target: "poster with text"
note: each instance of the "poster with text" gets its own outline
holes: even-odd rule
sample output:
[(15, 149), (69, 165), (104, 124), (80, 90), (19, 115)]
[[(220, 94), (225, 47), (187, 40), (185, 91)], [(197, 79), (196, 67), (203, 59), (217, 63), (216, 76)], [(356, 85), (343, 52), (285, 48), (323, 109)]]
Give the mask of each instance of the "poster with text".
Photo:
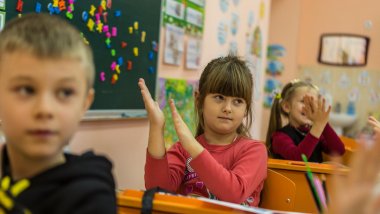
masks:
[(202, 40), (198, 38), (189, 38), (187, 43), (186, 52), (186, 68), (189, 69), (194, 69), (194, 70), (198, 69), (200, 65), (201, 53), (202, 44)]
[(184, 29), (181, 28), (174, 25), (172, 25), (168, 24), (167, 26), (166, 24), (165, 40), (164, 61), (164, 63), (176, 65), (180, 65), (181, 60), (182, 60), (184, 45)]

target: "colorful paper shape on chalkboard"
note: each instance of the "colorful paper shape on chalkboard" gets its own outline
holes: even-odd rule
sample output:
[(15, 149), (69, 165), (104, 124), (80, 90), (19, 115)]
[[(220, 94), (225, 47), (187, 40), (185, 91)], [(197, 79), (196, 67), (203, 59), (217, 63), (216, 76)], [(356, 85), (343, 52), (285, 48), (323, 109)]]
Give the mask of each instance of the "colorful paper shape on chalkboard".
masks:
[(66, 14), (66, 18), (70, 19), (71, 21), (73, 18), (73, 14), (67, 11)]
[(127, 70), (132, 70), (132, 64), (133, 66), (132, 61), (128, 60), (127, 63)]
[(152, 49), (157, 52), (158, 50), (158, 43), (156, 41), (152, 41)]
[(97, 10), (98, 8), (97, 12), (100, 14), (104, 13), (103, 12), (103, 7), (102, 6), (98, 6)]
[(82, 14), (82, 20), (85, 22), (87, 22), (88, 18), (88, 12), (87, 11), (83, 11)]
[(133, 50), (134, 57), (135, 55), (136, 57), (139, 55), (139, 51), (138, 47), (134, 47)]
[(105, 10), (106, 10), (107, 3), (106, 0), (102, 0), (100, 4), (100, 5), (104, 11)]
[(111, 33), (112, 31), (111, 35), (114, 37), (118, 36), (117, 35), (117, 27), (112, 27), (112, 29)]
[(93, 4), (92, 6), (91, 4), (89, 14), (92, 16), (96, 15), (95, 14), (96, 8)]
[(118, 79), (118, 75), (117, 74), (113, 74), (111, 82), (111, 84), (115, 84), (116, 83)]
[(104, 82), (106, 80), (105, 76), (105, 72), (101, 71), (100, 74), (100, 81)]
[(35, 12), (38, 13), (42, 12), (41, 11), (41, 3), (37, 2), (36, 3)]
[(60, 0), (58, 3), (58, 7), (60, 11), (62, 11), (66, 10), (66, 4), (64, 0)]
[(119, 57), (117, 61), (118, 61), (118, 65), (122, 66), (123, 64), (123, 57)]
[(148, 68), (148, 72), (152, 74), (153, 73), (155, 72), (154, 68), (155, 67), (151, 66)]
[(127, 43), (123, 41), (121, 43), (121, 47), (124, 48), (128, 47), (127, 46)]
[(89, 17), (87, 24), (87, 28), (88, 26), (89, 31), (94, 31), (95, 22), (90, 18)]
[[(83, 41), (87, 44), (91, 44), (93, 50), (96, 73), (96, 81), (94, 86), (98, 92), (96, 99), (101, 101), (95, 101), (93, 109), (129, 109), (131, 101), (128, 101), (128, 105), (122, 104), (116, 104), (105, 101), (113, 97), (128, 97), (121, 94), (114, 89), (126, 89), (132, 93), (132, 97), (141, 95), (139, 94), (135, 95), (134, 89), (130, 90), (131, 81), (137, 74), (147, 79), (147, 83), (155, 87), (151, 91), (155, 90), (158, 57), (154, 54), (154, 50), (158, 50), (158, 43), (153, 49), (150, 44), (154, 41), (158, 41), (159, 28), (162, 0), (151, 2), (147, 0), (140, 0), (141, 4), (148, 2), (151, 8), (146, 9), (142, 6), (134, 4), (129, 1), (108, 1), (115, 9), (107, 8), (107, 0), (90, 1), (68, 0), (37, 0), (33, 1), (19, 0), (6, 0), (8, 8), (4, 8), (8, 20), (24, 13), (37, 12), (49, 12), (53, 15), (57, 15), (66, 19), (76, 26), (79, 31), (83, 33)], [(143, 109), (143, 103), (136, 101), (132, 105), (137, 105), (137, 108), (131, 106), (131, 109)], [(128, 26), (132, 26), (133, 34), (129, 34)], [(115, 60), (116, 64), (111, 70), (110, 64)], [(119, 84), (116, 88), (110, 84)], [(133, 69), (138, 68), (136, 75)], [(113, 77), (113, 74), (120, 74)], [(22, 3), (22, 13), (20, 12)], [(107, 35), (111, 39), (106, 39)], [(128, 100), (132, 100), (129, 95)], [(17, 11), (17, 2), (19, 10)], [(143, 41), (148, 44), (142, 44)], [(0, 16), (3, 17), (5, 22), (5, 16)]]
[(141, 36), (141, 42), (144, 43), (145, 42), (146, 32), (144, 31), (142, 31)]
[(134, 25), (134, 29), (137, 30), (139, 29), (139, 23), (136, 21), (135, 20), (133, 27)]
[(17, 3), (16, 10), (21, 13), (23, 9), (23, 4), (25, 3), (21, 0), (17, 0)]
[(108, 17), (108, 13), (106, 12), (104, 12), (103, 15), (103, 19), (104, 23), (107, 23), (108, 22), (108, 18), (106, 17)]
[(114, 61), (112, 62), (110, 67), (113, 72), (116, 68), (117, 63)]
[(148, 59), (151, 60), (153, 60), (154, 55), (153, 51), (150, 51), (148, 55)]

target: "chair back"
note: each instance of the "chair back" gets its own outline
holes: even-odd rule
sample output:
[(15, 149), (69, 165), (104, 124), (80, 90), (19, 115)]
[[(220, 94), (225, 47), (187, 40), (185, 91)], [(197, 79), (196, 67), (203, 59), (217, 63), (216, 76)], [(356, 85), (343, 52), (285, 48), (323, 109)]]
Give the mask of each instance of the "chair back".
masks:
[(286, 211), (293, 211), (295, 202), (296, 190), (296, 184), (291, 180), (285, 176), (273, 170), (268, 169), (267, 175), (267, 179), (265, 180), (264, 187), (261, 194), (260, 207), (268, 209)]

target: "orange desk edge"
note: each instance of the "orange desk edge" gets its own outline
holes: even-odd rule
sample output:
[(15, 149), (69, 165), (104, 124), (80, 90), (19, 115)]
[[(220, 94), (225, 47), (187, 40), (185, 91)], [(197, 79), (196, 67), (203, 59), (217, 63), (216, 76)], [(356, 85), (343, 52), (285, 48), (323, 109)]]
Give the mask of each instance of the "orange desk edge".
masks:
[[(156, 193), (154, 197), (153, 206), (153, 210), (158, 211), (172, 213), (185, 213), (214, 214), (212, 213), (219, 214), (244, 213), (249, 213), (243, 211), (210, 203), (203, 201), (190, 197), (182, 196), (168, 195), (160, 193)], [(117, 202), (119, 207), (133, 207), (131, 208), (141, 209), (142, 197), (144, 192), (137, 190), (125, 190), (117, 194)]]
[[(271, 169), (281, 169), (299, 171), (306, 171), (306, 166), (304, 162), (300, 161), (283, 160), (277, 159), (273, 159), (269, 158), (268, 161), (268, 168)], [(312, 172), (316, 173), (333, 174), (338, 174), (347, 175), (350, 170), (348, 168), (344, 168), (336, 166), (332, 164), (314, 163), (310, 163), (309, 161), (309, 166)]]

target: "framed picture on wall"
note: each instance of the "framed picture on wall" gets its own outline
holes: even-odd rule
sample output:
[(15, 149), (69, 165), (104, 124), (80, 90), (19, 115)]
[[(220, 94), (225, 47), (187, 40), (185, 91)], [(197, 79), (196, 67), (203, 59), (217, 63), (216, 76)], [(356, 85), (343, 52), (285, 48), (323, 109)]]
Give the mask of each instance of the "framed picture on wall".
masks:
[(367, 63), (367, 57), (369, 45), (370, 40), (369, 37), (359, 35), (349, 34), (345, 34), (331, 33), (329, 34), (322, 34), (320, 40), (320, 45), (318, 58), (318, 62), (324, 64), (342, 66), (365, 66)]

